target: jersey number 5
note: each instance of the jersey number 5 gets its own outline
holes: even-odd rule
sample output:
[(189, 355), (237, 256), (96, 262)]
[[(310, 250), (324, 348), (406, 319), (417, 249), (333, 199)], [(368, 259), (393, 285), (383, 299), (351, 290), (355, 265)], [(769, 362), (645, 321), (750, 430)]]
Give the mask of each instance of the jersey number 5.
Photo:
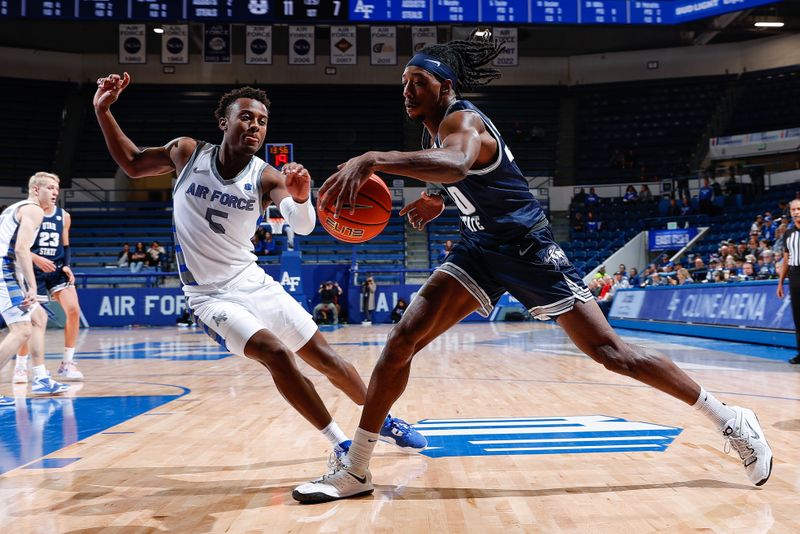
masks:
[(462, 215), (470, 215), (476, 212), (476, 207), (469, 201), (457, 187), (453, 186), (448, 186), (446, 189), (450, 195)]
[(228, 218), (228, 213), (223, 211), (217, 210), (211, 208), (207, 208), (205, 218), (209, 223), (211, 230), (218, 234), (226, 234), (225, 229), (220, 223), (213, 220), (212, 217), (216, 216), (223, 218)]

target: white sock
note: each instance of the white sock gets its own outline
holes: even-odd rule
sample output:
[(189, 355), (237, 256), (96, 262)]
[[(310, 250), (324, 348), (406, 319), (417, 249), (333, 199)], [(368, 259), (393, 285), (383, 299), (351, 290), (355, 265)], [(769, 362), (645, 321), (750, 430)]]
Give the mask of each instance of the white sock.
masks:
[(347, 456), (351, 463), (348, 470), (358, 475), (364, 475), (368, 469), (370, 460), (379, 437), (378, 433), (369, 432), (359, 427), (354, 435), (352, 444)]
[(323, 434), (329, 441), (333, 446), (337, 445), (348, 439), (347, 437), (340, 428), (335, 421), (332, 420), (331, 423), (321, 430)]
[(16, 361), (15, 365), (16, 369), (27, 369), (27, 364), (29, 356), (30, 355), (23, 355), (17, 354), (16, 357)]
[(48, 376), (47, 371), (45, 365), (40, 365), (36, 366), (33, 366), (32, 369), (34, 374), (34, 378), (37, 379), (45, 378)]
[(736, 413), (730, 408), (718, 400), (711, 394), (707, 392), (701, 387), (700, 395), (693, 407), (701, 412), (711, 419), (720, 430), (724, 427), (729, 420), (736, 417)]
[(69, 363), (73, 361), (75, 349), (74, 347), (70, 348), (65, 347), (62, 361), (65, 363)]

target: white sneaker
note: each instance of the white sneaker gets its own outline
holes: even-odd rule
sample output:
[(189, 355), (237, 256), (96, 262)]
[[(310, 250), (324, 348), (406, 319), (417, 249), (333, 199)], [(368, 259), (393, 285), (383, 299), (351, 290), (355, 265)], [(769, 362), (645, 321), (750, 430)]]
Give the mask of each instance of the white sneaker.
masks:
[(28, 371), (27, 367), (15, 367), (13, 378), (12, 382), (16, 384), (23, 384), (28, 382)]
[(748, 409), (735, 406), (730, 407), (736, 413), (736, 417), (728, 421), (722, 430), (723, 436), (726, 440), (725, 449), (726, 454), (732, 447), (739, 454), (749, 478), (756, 486), (760, 486), (767, 482), (771, 474), (773, 457), (771, 449), (767, 442), (762, 429), (754, 412)]
[(61, 379), (65, 381), (83, 381), (84, 377), (83, 373), (77, 369), (77, 365), (74, 361), (70, 362), (63, 362), (63, 360), (57, 372), (57, 376)]
[(330, 473), (308, 483), (300, 485), (293, 491), (292, 495), (295, 500), (303, 504), (317, 504), (345, 498), (371, 494), (374, 490), (369, 470), (364, 476), (359, 476), (347, 470), (347, 466), (340, 462)]
[(70, 389), (70, 386), (65, 384), (60, 383), (52, 379), (49, 374), (45, 378), (34, 379), (31, 388), (31, 393), (36, 396), (43, 395), (59, 395), (64, 393)]

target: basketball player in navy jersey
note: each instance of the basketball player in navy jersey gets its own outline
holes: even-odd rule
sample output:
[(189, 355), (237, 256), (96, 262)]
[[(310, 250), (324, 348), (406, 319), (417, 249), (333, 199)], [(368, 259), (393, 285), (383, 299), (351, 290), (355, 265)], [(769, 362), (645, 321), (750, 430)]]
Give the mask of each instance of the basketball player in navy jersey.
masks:
[[(709, 394), (663, 354), (625, 343), (611, 328), (577, 272), (555, 241), (542, 208), (529, 191), (528, 185), (511, 152), (488, 117), (459, 94), (499, 77), (499, 71), (484, 66), (499, 54), (502, 48), (488, 41), (469, 40), (430, 46), (412, 58), (401, 75), (407, 116), (424, 124), (422, 150), (411, 152), (369, 152), (345, 162), (320, 188), (319, 201), (322, 206), (334, 201), (337, 214), (354, 206), (358, 189), (375, 170), (398, 174), (440, 185), (461, 212), (461, 239), (411, 302), (399, 323), (393, 328), (372, 375), (360, 423), (349, 451), (327, 475), (296, 488), (292, 496), (302, 503), (316, 503), (370, 493), (373, 487), (368, 466), (382, 421), (390, 407), (405, 390), (414, 354), (475, 310), (486, 316), (505, 290), (522, 302), (537, 319), (555, 319), (580, 349), (608, 369), (646, 383), (704, 412), (739, 454), (750, 479), (756, 486), (766, 482), (771, 472), (772, 454), (753, 411), (725, 405)], [(425, 194), (400, 211), (419, 230), (444, 211), (442, 196)]]
[[(84, 377), (74, 360), (74, 356), (80, 325), (80, 308), (76, 289), (74, 285), (75, 279), (70, 266), (71, 262), (69, 234), (71, 223), (70, 213), (55, 204), (50, 210), (45, 212), (43, 220), (31, 251), (38, 288), (38, 297), (41, 302), (46, 302), (51, 298), (60, 304), (65, 314), (66, 319), (64, 327), (64, 350), (61, 364), (58, 369), (57, 376), (64, 381), (82, 381)], [(17, 355), (13, 383), (28, 383), (28, 348), (26, 343), (20, 349)], [(31, 363), (33, 367), (44, 365), (44, 361)]]
[[(109, 109), (131, 81), (127, 72), (121, 77), (115, 74), (99, 79), (94, 101), (95, 113), (111, 156), (130, 177), (136, 178), (176, 172), (177, 178), (173, 191), (173, 220), (176, 257), (183, 289), (197, 324), (228, 351), (253, 359), (268, 369), (280, 394), (331, 442), (336, 457), (346, 451), (350, 442), (330, 415), (310, 380), (301, 373), (295, 362), (295, 353), (326, 377), (357, 404), (363, 404), (367, 388), (354, 367), (333, 351), (318, 329), (309, 313), (257, 264), (250, 239), (268, 205), (273, 202), (296, 232), (305, 235), (313, 230), (316, 219), (310, 195), (311, 178), (307, 170), (297, 163), (289, 163), (279, 172), (256, 155), (265, 141), (270, 103), (263, 91), (246, 86), (223, 95), (215, 114), (223, 138), (220, 146), (179, 136), (162, 147), (139, 149), (123, 132)], [(386, 415), (380, 439), (412, 451), (424, 449), (427, 440), (402, 420)]]

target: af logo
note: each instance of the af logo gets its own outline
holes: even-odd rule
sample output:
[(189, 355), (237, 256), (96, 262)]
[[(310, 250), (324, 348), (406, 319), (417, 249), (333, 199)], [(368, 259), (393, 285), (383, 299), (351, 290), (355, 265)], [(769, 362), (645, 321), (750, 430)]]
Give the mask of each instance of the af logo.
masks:
[(288, 291), (291, 293), (295, 292), (297, 287), (300, 283), (300, 276), (290, 276), (288, 272), (284, 271), (281, 276), (280, 284), (285, 287), (289, 286), (288, 287)]
[(221, 323), (226, 322), (228, 318), (226, 313), (224, 311), (217, 315), (212, 315), (212, 320), (216, 323), (217, 327), (219, 327)]
[(675, 312), (679, 309), (679, 305), (681, 301), (681, 299), (677, 294), (673, 294), (667, 307), (667, 309), (670, 313), (669, 316), (669, 320), (673, 320), (673, 316)]
[(354, 9), (354, 13), (362, 14), (364, 19), (370, 19), (370, 17), (375, 8), (374, 4), (365, 4), (363, 0), (358, 0)]

